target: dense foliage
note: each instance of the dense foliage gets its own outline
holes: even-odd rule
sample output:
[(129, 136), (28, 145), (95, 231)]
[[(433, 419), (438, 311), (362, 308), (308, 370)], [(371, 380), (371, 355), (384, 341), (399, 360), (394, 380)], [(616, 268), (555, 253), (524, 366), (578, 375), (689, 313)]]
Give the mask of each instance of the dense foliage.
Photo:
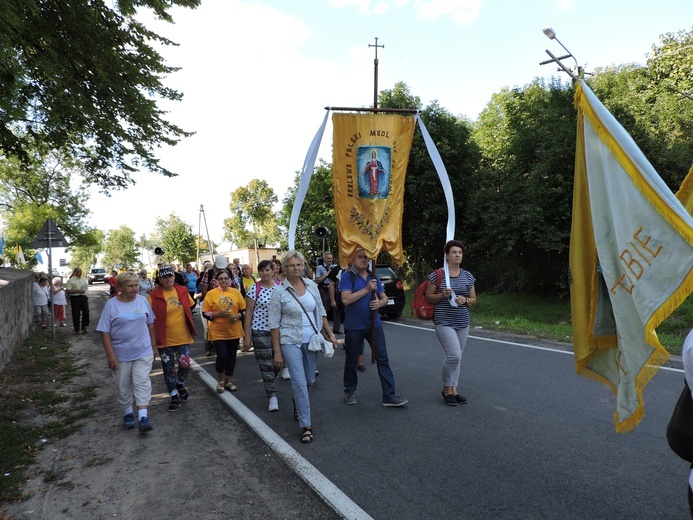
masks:
[(196, 259), (197, 255), (197, 239), (193, 234), (191, 225), (184, 221), (175, 214), (171, 214), (167, 219), (157, 218), (156, 223), (157, 235), (156, 240), (157, 244), (154, 248), (159, 247), (163, 248), (165, 252), (162, 260), (171, 263), (176, 263), (183, 266), (187, 263)]
[(174, 44), (148, 29), (134, 17), (139, 8), (151, 9), (159, 18), (172, 22), (169, 11), (173, 5), (196, 8), (201, 0), (120, 0), (113, 2), (102, 0), (0, 0), (0, 156), (17, 158), (26, 162), (37, 141), (52, 150), (70, 150), (72, 155), (83, 164), (84, 179), (105, 188), (121, 188), (133, 183), (130, 174), (141, 167), (166, 175), (174, 174), (160, 166), (154, 150), (162, 144), (172, 145), (188, 133), (164, 119), (164, 111), (157, 107), (157, 99), (178, 100), (182, 94), (163, 85), (162, 79), (177, 69), (166, 65), (154, 46)]
[(546, 84), (538, 80), (522, 89), (506, 90), (496, 94), (481, 115), (474, 136), (482, 152), (481, 161), (469, 187), (470, 192), (466, 238), (469, 246), (467, 265), (473, 270), (482, 287), (512, 291), (548, 292), (567, 291), (567, 276), (576, 126), (576, 116), (572, 101), (573, 90), (557, 81)]
[[(322, 241), (316, 237), (315, 231), (319, 226), (327, 227), (331, 232), (325, 242), (325, 248), (334, 252), (338, 259), (338, 241), (334, 213), (332, 172), (331, 165), (322, 161), (314, 170), (297, 225), (295, 240), (295, 247), (305, 255), (311, 261), (322, 254)], [(288, 191), (283, 200), (283, 208), (279, 217), (281, 226), (288, 231), (291, 215), (300, 181), (300, 171), (295, 175), (294, 184)], [(279, 244), (285, 251), (288, 247), (288, 232)]]
[[(230, 209), (231, 217), (224, 220), (224, 237), (238, 247), (251, 247), (257, 250), (259, 246), (274, 245), (279, 241), (280, 235), (276, 216), (274, 212), (274, 207), (278, 200), (272, 188), (264, 180), (252, 179), (247, 186), (238, 187), (231, 195)], [(256, 260), (259, 264), (259, 252)]]

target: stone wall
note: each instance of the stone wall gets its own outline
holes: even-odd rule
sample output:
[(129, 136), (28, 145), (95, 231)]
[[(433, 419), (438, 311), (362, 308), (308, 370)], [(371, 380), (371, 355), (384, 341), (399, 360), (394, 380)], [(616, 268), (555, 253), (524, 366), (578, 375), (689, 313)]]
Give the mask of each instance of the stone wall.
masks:
[(31, 330), (33, 322), (33, 296), (32, 292), (33, 272), (29, 270), (23, 270), (3, 267), (0, 271), (0, 370), (9, 363), (15, 350), (19, 348)]

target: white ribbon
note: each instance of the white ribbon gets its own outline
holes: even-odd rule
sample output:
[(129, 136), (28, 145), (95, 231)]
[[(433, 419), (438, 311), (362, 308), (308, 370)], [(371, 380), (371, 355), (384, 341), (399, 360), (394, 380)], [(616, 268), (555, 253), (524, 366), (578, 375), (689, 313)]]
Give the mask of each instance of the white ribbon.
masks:
[[(446, 233), (446, 243), (454, 238), (455, 228), (455, 214), (453, 193), (447, 172), (439, 153), (418, 112), (416, 117), (428, 151), (442, 185), (446, 200), (448, 212), (448, 217)], [(445, 278), (447, 287), (450, 287), (449, 271), (445, 254), (443, 261)], [(453, 293), (449, 302), (454, 307), (458, 306), (455, 301), (456, 295)]]
[(301, 173), (301, 178), (292, 210), (289, 229), (288, 243), (290, 251), (295, 249), (295, 237), (298, 219), (309, 185), (312, 176), (315, 163), (330, 111), (328, 107), (323, 121), (316, 134), (308, 150)]

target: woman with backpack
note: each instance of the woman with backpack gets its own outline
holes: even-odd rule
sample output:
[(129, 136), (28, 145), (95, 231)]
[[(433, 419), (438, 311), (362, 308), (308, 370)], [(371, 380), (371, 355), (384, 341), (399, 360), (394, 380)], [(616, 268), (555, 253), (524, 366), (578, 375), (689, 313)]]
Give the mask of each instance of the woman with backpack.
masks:
[(437, 270), (430, 274), (425, 296), (427, 302), (434, 305), (434, 328), (445, 354), (442, 370), (443, 389), (442, 395), (446, 405), (453, 406), (467, 403), (467, 399), (458, 392), (461, 358), (468, 335), (470, 322), (469, 308), (476, 303), (477, 299), (474, 286), (475, 279), (472, 274), (461, 268), (464, 249), (464, 244), (456, 239), (446, 242), (444, 249), (449, 275), (450, 287), (447, 286), (445, 275)]
[(278, 404), (276, 378), (279, 371), (274, 365), (274, 358), (270, 330), (268, 326), (269, 312), (269, 304), (272, 294), (277, 283), (273, 278), (274, 269), (271, 260), (262, 260), (258, 266), (258, 273), (261, 279), (248, 287), (246, 297), (246, 308), (244, 328), (245, 332), (244, 345), (246, 349), (253, 349), (255, 357), (260, 370), (265, 391), (269, 399), (268, 411), (273, 412), (279, 409)]

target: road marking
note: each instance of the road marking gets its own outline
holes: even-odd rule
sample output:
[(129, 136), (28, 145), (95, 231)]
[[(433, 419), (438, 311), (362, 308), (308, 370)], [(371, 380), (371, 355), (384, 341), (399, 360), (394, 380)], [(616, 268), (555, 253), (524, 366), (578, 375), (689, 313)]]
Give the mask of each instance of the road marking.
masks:
[[(504, 344), (545, 351), (569, 355), (573, 355), (573, 351), (568, 351), (546, 347), (537, 346), (537, 345), (526, 344), (495, 339), (470, 335), (467, 337), (477, 340), (486, 341)], [(432, 328), (400, 323), (382, 322), (388, 325), (412, 328), (425, 331), (436, 332)], [(683, 373), (685, 370), (671, 367), (661, 366), (660, 365), (659, 370), (665, 370), (674, 372)]]
[[(253, 429), (268, 446), (283, 459), (296, 474), (300, 477), (333, 509), (344, 518), (359, 520), (373, 520), (372, 518), (326, 477), (303, 457), (248, 408), (228, 391), (218, 395), (222, 402), (238, 415), (249, 427)], [(212, 391), (216, 392), (217, 381), (195, 361), (191, 359), (191, 366), (200, 378)]]

